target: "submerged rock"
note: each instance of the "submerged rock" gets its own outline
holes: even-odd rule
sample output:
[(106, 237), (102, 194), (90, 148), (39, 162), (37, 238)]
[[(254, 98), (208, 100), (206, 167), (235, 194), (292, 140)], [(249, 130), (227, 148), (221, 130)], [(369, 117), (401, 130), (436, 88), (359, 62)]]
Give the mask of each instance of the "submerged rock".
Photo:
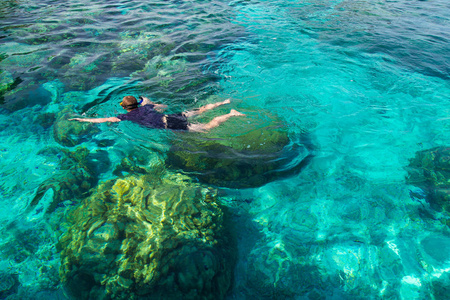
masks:
[(0, 104), (4, 104), (4, 95), (8, 92), (14, 89), (14, 87), (20, 84), (21, 79), (18, 76), (15, 80), (12, 75), (12, 74), (7, 71), (1, 70), (0, 71), (0, 76), (1, 74), (0, 81)]
[(18, 278), (17, 279), (18, 276), (14, 274), (4, 273), (6, 272), (0, 272), (0, 298), (5, 300), (7, 296), (12, 294), (16, 292), (19, 285)]
[(53, 134), (56, 141), (60, 144), (64, 146), (72, 147), (77, 145), (86, 140), (93, 135), (99, 132), (98, 128), (92, 124), (73, 121), (69, 121), (69, 119), (74, 117), (75, 113), (72, 108), (66, 107), (59, 113), (58, 113), (56, 121), (53, 128)]
[(244, 109), (240, 112), (246, 113), (247, 117), (233, 117), (220, 126), (211, 130), (207, 133), (178, 133), (179, 140), (174, 143), (168, 154), (168, 162), (173, 168), (194, 173), (201, 181), (218, 186), (237, 188), (257, 187), (267, 183), (277, 178), (297, 173), (308, 163), (312, 155), (306, 147), (291, 142), (287, 129), (281, 120), (270, 112), (258, 110), (258, 112)]
[(35, 121), (37, 123), (43, 127), (45, 129), (47, 129), (51, 127), (56, 119), (56, 115), (53, 113), (44, 113), (36, 116)]
[(414, 158), (410, 162), (407, 179), (408, 183), (419, 187), (428, 192), (429, 196), (427, 199), (433, 207), (440, 210), (442, 209), (449, 213), (450, 213), (450, 147), (437, 147), (435, 148), (417, 152)]
[[(57, 173), (41, 184), (38, 189), (35, 196), (30, 204), (30, 208), (36, 207), (46, 195), (52, 194), (48, 204), (40, 204), (46, 207), (46, 213), (53, 212), (61, 202), (68, 200), (75, 200), (85, 198), (92, 187), (97, 183), (98, 177), (100, 171), (97, 169), (99, 164), (105, 168), (110, 159), (103, 152), (91, 153), (84, 147), (79, 147), (74, 151), (70, 151), (63, 149), (59, 149), (63, 154), (61, 158), (60, 169)], [(97, 157), (103, 154), (105, 162), (101, 163)], [(47, 152), (55, 151), (58, 152), (58, 149), (47, 149)], [(45, 151), (40, 151), (43, 155), (52, 153), (45, 153)]]
[(157, 180), (155, 176), (143, 175), (108, 181), (100, 185), (95, 193), (85, 200), (82, 205), (73, 211), (69, 218), (70, 229), (60, 238), (62, 264), (60, 274), (67, 289), (75, 298), (84, 299), (222, 299), (230, 287), (234, 262), (235, 250), (224, 219), (224, 212), (215, 200), (215, 196), (212, 190), (199, 186), (187, 185), (178, 178)]
[(246, 294), (256, 299), (324, 299), (324, 279), (319, 267), (307, 262), (308, 258), (309, 250), (302, 246), (297, 249), (290, 249), (289, 244), (284, 242), (276, 243), (264, 241), (259, 241), (252, 250), (251, 252), (247, 253), (245, 260), (246, 265), (246, 270), (241, 283), (235, 283), (238, 289), (245, 288)]
[(430, 287), (434, 297), (434, 299), (447, 299), (450, 294), (450, 274), (447, 272), (442, 272), (444, 273), (440, 276), (434, 276), (432, 277)]

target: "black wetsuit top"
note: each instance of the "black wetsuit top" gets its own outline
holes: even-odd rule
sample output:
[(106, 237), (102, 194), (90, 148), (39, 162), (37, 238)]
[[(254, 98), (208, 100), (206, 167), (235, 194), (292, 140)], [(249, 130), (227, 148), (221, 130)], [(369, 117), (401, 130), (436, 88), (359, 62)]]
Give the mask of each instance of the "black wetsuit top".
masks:
[(186, 117), (182, 113), (165, 115), (158, 112), (154, 110), (154, 104), (146, 104), (148, 105), (141, 106), (125, 114), (121, 114), (116, 117), (122, 121), (125, 120), (131, 121), (143, 126), (154, 128), (166, 128), (165, 124), (163, 121), (163, 117), (166, 116), (167, 126), (168, 129), (179, 130), (187, 130), (189, 124)]
[(164, 114), (162, 114), (154, 110), (154, 105), (150, 104), (146, 104), (148, 105), (141, 106), (125, 114), (121, 114), (116, 117), (122, 121), (125, 120), (131, 121), (143, 126), (154, 128), (165, 128), (165, 125), (163, 121)]

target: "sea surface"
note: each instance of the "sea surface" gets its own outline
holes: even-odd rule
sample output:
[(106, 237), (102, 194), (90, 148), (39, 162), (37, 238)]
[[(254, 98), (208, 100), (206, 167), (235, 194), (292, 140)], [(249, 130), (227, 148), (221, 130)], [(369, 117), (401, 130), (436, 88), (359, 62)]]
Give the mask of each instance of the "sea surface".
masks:
[(238, 253), (233, 282), (227, 299), (449, 299), (450, 292), (450, 214), (429, 204), (427, 191), (408, 182), (408, 167), (418, 151), (450, 146), (450, 2), (446, 0), (302, 0), (239, 0), (234, 1), (130, 0), (1, 0), (0, 8), (0, 276), (12, 284), (0, 284), (0, 297), (7, 299), (68, 299), (59, 277), (60, 262), (58, 240), (63, 231), (54, 228), (77, 201), (70, 198), (50, 209), (52, 193), (36, 198), (40, 187), (56, 178), (64, 182), (65, 153), (80, 144), (92, 153), (90, 160), (99, 182), (116, 178), (112, 168), (130, 151), (148, 151), (157, 159), (163, 160), (174, 136), (168, 131), (142, 128), (132, 123), (98, 124), (96, 133), (78, 136), (62, 146), (55, 135), (59, 112), (70, 107), (69, 116), (108, 117), (122, 113), (118, 104), (125, 95), (146, 95), (154, 102), (167, 104), (172, 112), (195, 109), (216, 99), (231, 98), (230, 108), (273, 113), (285, 122), (291, 140), (298, 144), (306, 132), (314, 156), (301, 171), (250, 188), (220, 187), (219, 202), (230, 210), (235, 227)]

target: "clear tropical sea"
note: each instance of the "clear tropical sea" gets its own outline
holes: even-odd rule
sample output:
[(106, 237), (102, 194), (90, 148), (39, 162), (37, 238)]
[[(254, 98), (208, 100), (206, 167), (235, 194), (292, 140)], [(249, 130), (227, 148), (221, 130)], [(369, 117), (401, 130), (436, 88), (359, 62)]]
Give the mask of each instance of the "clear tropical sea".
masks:
[[(450, 81), (450, 1), (382, 0), (171, 1), (1, 0), (0, 9), (0, 299), (152, 299), (177, 298), (170, 291), (176, 290), (186, 299), (450, 299)], [(220, 112), (233, 108), (248, 114), (242, 122), (233, 119), (223, 125), (227, 135), (205, 133), (196, 137), (201, 146), (223, 140), (239, 152), (229, 159), (214, 153), (215, 165), (209, 159), (189, 166), (172, 163), (171, 153), (199, 153), (185, 147), (190, 134), (143, 128), (130, 122), (88, 125), (66, 121), (73, 116), (108, 117), (122, 113), (118, 102), (128, 94), (148, 96), (152, 101), (169, 105), (171, 113), (192, 109), (229, 97), (233, 102)], [(280, 137), (275, 144), (285, 149), (269, 160), (277, 167), (265, 170), (260, 147), (249, 155), (245, 149), (256, 146), (254, 131), (275, 137), (269, 118), (277, 118), (288, 140)], [(182, 196), (201, 186), (185, 207), (177, 211), (185, 223), (165, 222), (172, 210), (162, 204), (163, 217), (149, 217), (145, 211), (164, 202), (166, 184)], [(221, 231), (213, 224), (221, 221), (231, 228), (230, 255), (218, 258)], [(129, 253), (144, 248), (146, 234), (158, 245), (150, 261)], [(101, 210), (101, 222), (91, 202), (113, 203), (113, 194), (121, 199), (115, 209)], [(163, 273), (141, 281), (138, 273), (152, 263)], [(136, 212), (136, 201), (123, 198), (149, 194), (147, 202)], [(129, 235), (143, 223), (149, 231), (141, 238)], [(202, 215), (212, 216), (214, 222), (195, 221), (195, 231), (189, 221)], [(187, 244), (206, 255), (188, 256)], [(126, 206), (128, 219), (111, 215)], [(193, 265), (178, 257), (193, 257)], [(205, 246), (210, 236), (219, 241)], [(157, 219), (165, 230), (155, 229)], [(229, 217), (218, 218), (219, 209)], [(208, 226), (208, 234), (203, 233), (201, 226)], [(204, 211), (197, 207), (198, 203), (208, 208)], [(170, 244), (170, 255), (163, 250)], [(193, 217), (187, 213), (195, 206)], [(202, 196), (209, 190), (213, 196)]]

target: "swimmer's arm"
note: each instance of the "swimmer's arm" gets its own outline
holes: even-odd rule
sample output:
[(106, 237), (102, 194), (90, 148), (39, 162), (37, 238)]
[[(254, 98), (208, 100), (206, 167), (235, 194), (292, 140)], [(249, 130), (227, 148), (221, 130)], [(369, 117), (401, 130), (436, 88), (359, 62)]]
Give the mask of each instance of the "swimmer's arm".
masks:
[(97, 123), (114, 122), (118, 122), (122, 121), (118, 118), (116, 117), (110, 117), (108, 118), (72, 118), (68, 120), (71, 121), (73, 120), (81, 122)]
[(141, 104), (142, 106), (150, 104), (154, 105), (155, 110), (160, 111), (158, 112), (163, 112), (169, 106), (162, 104), (158, 104), (154, 103), (151, 101), (146, 97), (142, 97), (143, 101)]
[(169, 106), (162, 104), (154, 104), (153, 102), (154, 108), (154, 109), (158, 111), (159, 112), (164, 112), (167, 108)]

